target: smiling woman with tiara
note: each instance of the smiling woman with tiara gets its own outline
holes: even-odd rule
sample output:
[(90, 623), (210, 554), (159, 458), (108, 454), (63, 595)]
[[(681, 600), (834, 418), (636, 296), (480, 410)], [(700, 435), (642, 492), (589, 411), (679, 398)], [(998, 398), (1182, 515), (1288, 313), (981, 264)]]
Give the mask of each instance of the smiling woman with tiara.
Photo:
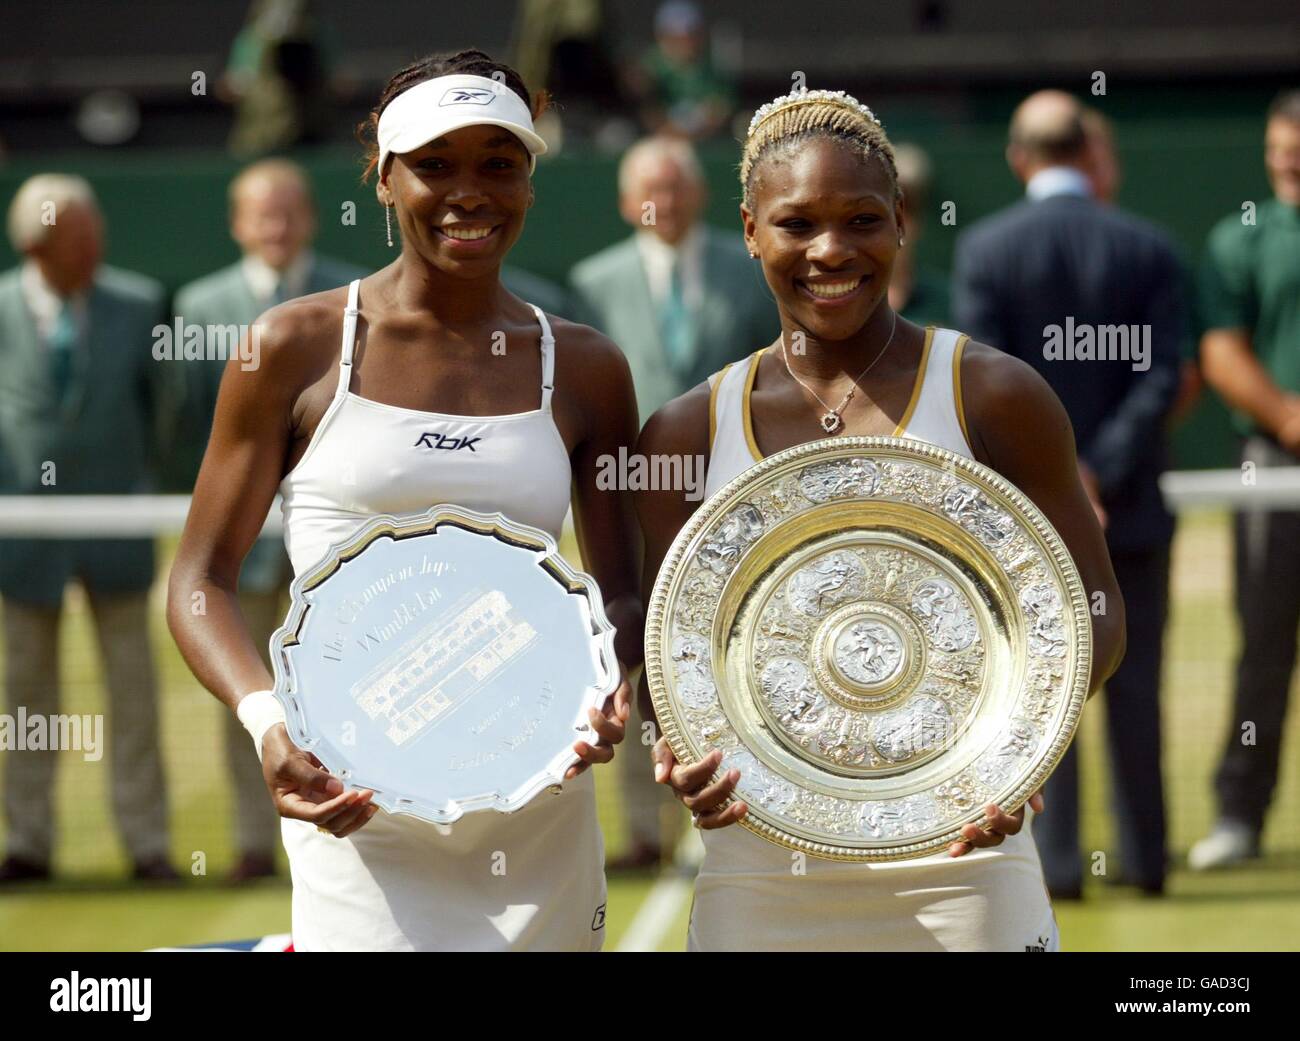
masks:
[[(642, 431), (639, 453), (708, 457), (706, 497), (768, 455), (831, 435), (885, 435), (927, 442), (988, 465), (1028, 495), (1061, 534), (1089, 591), (1104, 593), (1110, 609), (1093, 620), (1092, 690), (1098, 689), (1123, 657), (1124, 612), (1100, 527), (1079, 480), (1070, 423), (1057, 397), (1028, 365), (950, 329), (917, 326), (899, 317), (888, 304), (889, 279), (906, 234), (892, 146), (872, 110), (844, 92), (817, 90), (784, 95), (759, 109), (750, 125), (740, 168), (744, 238), (775, 297), (783, 329), (779, 338), (660, 409)], [(1056, 950), (1059, 936), (1030, 829), (1031, 816), (1044, 808), (1040, 792), (1014, 813), (990, 804), (987, 831), (971, 823), (946, 852), (918, 859), (877, 864), (810, 859), (797, 871), (790, 852), (735, 824), (749, 810), (743, 801), (727, 802), (740, 777), (734, 768), (713, 779), (722, 759), (716, 750), (691, 767), (679, 765), (663, 738), (654, 747), (656, 779), (671, 786), (702, 830), (706, 854), (696, 885), (689, 939), (694, 950)], [(650, 591), (671, 543), (699, 505), (670, 490), (639, 492), (636, 504), (645, 537), (643, 590)]]

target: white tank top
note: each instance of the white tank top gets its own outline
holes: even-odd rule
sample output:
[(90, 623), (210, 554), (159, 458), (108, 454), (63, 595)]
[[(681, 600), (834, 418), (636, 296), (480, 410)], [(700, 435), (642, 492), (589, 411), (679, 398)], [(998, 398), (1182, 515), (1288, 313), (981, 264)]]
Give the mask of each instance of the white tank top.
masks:
[[(693, 950), (963, 950), (1057, 948), (1060, 941), (1030, 828), (1033, 811), (1027, 808), (1025, 827), (998, 847), (974, 851), (957, 859), (942, 853), (914, 860), (875, 864), (859, 864), (800, 857), (738, 826), (700, 832), (706, 851), (697, 884), (689, 937)], [(973, 459), (961, 404), (960, 361), (967, 337), (955, 331), (929, 327), (912, 396), (893, 436), (929, 442)], [(754, 439), (749, 403), (760, 351), (710, 377), (710, 458), (706, 480), (706, 498), (763, 458)]]
[(514, 520), (543, 529), (558, 539), (570, 499), (571, 472), (567, 449), (551, 415), (555, 343), (545, 314), (532, 306), (541, 328), (542, 379), (539, 408), (528, 412), (478, 417), (426, 412), (371, 401), (350, 391), (360, 281), (350, 284), (336, 392), (299, 462), (280, 484), (285, 543), (296, 575), (317, 562), (332, 543), (343, 540), (372, 515), (417, 513), (444, 502), (484, 511), (498, 510)]
[[(282, 819), (281, 828), (293, 878), (292, 939), (297, 950), (386, 950), (599, 949), (604, 933), (605, 879), (592, 773), (588, 770), (555, 794), (544, 793), (517, 813), (475, 812), (447, 827), (383, 812), (342, 841), (305, 822)], [(540, 408), (519, 414), (473, 417), (419, 411), (366, 400), (350, 391), (360, 281), (349, 286), (336, 394), (299, 462), (280, 484), (285, 541), (296, 575), (316, 563), (331, 544), (347, 537), (371, 515), (417, 513), (444, 502), (504, 515), (559, 536), (570, 497), (571, 472), (567, 449), (551, 415), (555, 343), (544, 313), (532, 307), (541, 328), (542, 377)]]
[[(968, 338), (954, 330), (927, 328), (916, 384), (906, 411), (891, 435), (929, 442), (964, 456), (974, 458), (965, 432), (965, 421), (960, 396), (960, 358)], [(710, 377), (710, 456), (705, 491), (706, 498), (763, 458), (754, 438), (749, 403), (762, 349)]]

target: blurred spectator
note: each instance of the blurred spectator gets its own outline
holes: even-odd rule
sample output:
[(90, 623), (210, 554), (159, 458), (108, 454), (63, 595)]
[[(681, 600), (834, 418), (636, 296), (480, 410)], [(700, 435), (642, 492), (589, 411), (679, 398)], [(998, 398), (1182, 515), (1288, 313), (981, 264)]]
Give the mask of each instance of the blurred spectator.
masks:
[(221, 88), (222, 95), (235, 104), (236, 113), (229, 143), (231, 152), (239, 156), (256, 156), (325, 139), (330, 111), (331, 73), (334, 63), (333, 47), (324, 24), (314, 16), (312, 0), (254, 0), (245, 24), (233, 42)]
[[(1106, 714), (1124, 880), (1152, 894), (1162, 892), (1166, 873), (1166, 825), (1160, 757), (1159, 691), (1173, 522), (1156, 483), (1166, 464), (1165, 424), (1177, 390), (1180, 346), (1185, 336), (1185, 289), (1181, 270), (1169, 239), (1152, 225), (1094, 200), (1088, 175), (1090, 158), (1079, 102), (1065, 93), (1043, 90), (1019, 105), (1011, 123), (1008, 162), (1026, 188), (1026, 199), (972, 227), (958, 239), (953, 280), (954, 325), (1034, 366), (1061, 398), (1074, 427), (1082, 482), (1102, 523), (1127, 611), (1128, 633), (1126, 658), (1106, 687)], [(1073, 898), (1082, 894), (1076, 742), (1045, 786), (1047, 811), (1033, 823), (1047, 884), (1054, 897)]]
[[(243, 254), (237, 262), (178, 289), (174, 304), (176, 315), (191, 325), (250, 325), (263, 311), (290, 298), (334, 288), (362, 275), (361, 269), (342, 261), (316, 255), (311, 249), (317, 228), (316, 206), (308, 176), (295, 162), (278, 158), (259, 161), (245, 168), (231, 183), (228, 192), (229, 233)], [(187, 492), (192, 486), (205, 449), (225, 360), (205, 342), (205, 360), (184, 365), (187, 380), (185, 426), (171, 461), (176, 470), (171, 483)], [(261, 549), (254, 546), (250, 561)]]
[[(1264, 161), (1274, 197), (1255, 208), (1253, 202), (1224, 218), (1211, 232), (1202, 273), (1200, 300), (1203, 312), (1202, 363), (1206, 380), (1234, 410), (1234, 426), (1244, 440), (1240, 459), (1256, 467), (1296, 466), (1300, 455), (1300, 90), (1281, 93), (1267, 112)], [(1276, 782), (1286, 708), (1295, 661), (1300, 620), (1300, 511), (1261, 511), (1238, 514), (1235, 521), (1236, 607), (1243, 637), (1236, 675), (1234, 716), (1215, 778), (1219, 815), (1211, 834), (1193, 846), (1188, 859), (1194, 869), (1214, 868), (1258, 855), (1263, 826)]]
[[(232, 325), (243, 334), (266, 309), (292, 298), (333, 289), (365, 274), (359, 268), (313, 253), (311, 246), (316, 230), (315, 204), (307, 174), (296, 164), (284, 159), (265, 159), (246, 168), (232, 182), (229, 191), (230, 234), (242, 250), (241, 260), (179, 289), (174, 309), (183, 326), (204, 328), (204, 358), (184, 362), (187, 385), (186, 427), (178, 433), (181, 478), (187, 491), (193, 485), (212, 423), (218, 390), (226, 364), (216, 342), (208, 342)], [(280, 821), (269, 798), (259, 761), (242, 726), (232, 713), (225, 713), (226, 753), (234, 782), (238, 859), (232, 879), (241, 881), (272, 874)], [(280, 536), (258, 539), (245, 558), (239, 581), (240, 607), (269, 670), (269, 637), (284, 620), (292, 570)]]
[(714, 65), (709, 51), (707, 28), (699, 8), (686, 0), (670, 0), (658, 8), (654, 22), (656, 42), (629, 73), (631, 91), (638, 101), (643, 125), (648, 132), (683, 136), (697, 140), (711, 137), (726, 126), (736, 105), (735, 84)]
[[(1109, 118), (1095, 108), (1083, 107), (1082, 121), (1088, 150), (1087, 172), (1094, 199), (1105, 205), (1114, 205), (1122, 179), (1122, 171), (1113, 124)], [(1184, 356), (1180, 366), (1179, 389), (1169, 414), (1170, 426), (1176, 425), (1191, 412), (1199, 400), (1203, 383), (1199, 367), (1195, 357), (1194, 336), (1189, 335), (1185, 341)], [(1188, 331), (1195, 327), (1195, 305), (1188, 293)]]
[(1086, 170), (1094, 199), (1106, 205), (1112, 205), (1117, 197), (1122, 177), (1122, 173), (1115, 141), (1114, 128), (1109, 118), (1095, 108), (1083, 107), (1082, 112), (1082, 122), (1087, 145), (1087, 159)]
[(624, 155), (619, 171), (619, 206), (622, 219), (635, 230), (631, 236), (577, 263), (570, 276), (579, 317), (611, 337), (627, 354), (637, 390), (638, 408), (643, 421), (666, 402), (699, 384), (711, 373), (773, 340), (780, 328), (776, 309), (757, 264), (748, 257), (739, 231), (722, 233), (701, 221), (706, 195), (705, 180), (692, 146), (679, 139), (658, 137), (641, 140)]
[[(167, 369), (151, 357), (155, 327), (165, 318), (163, 288), (148, 278), (102, 265), (104, 223), (92, 188), (80, 177), (43, 173), (23, 183), (8, 211), (8, 234), (22, 266), (0, 274), (0, 493), (24, 495), (129, 494), (150, 491)], [(7, 713), (49, 718), (59, 712), (60, 694), (58, 639), (65, 584), (79, 578), (89, 601), (103, 662), (109, 704), (108, 754), (114, 810), (137, 880), (175, 880), (168, 858), (168, 809), (159, 744), (156, 684), (146, 601), (154, 575), (153, 543), (148, 539), (36, 539), (8, 539), (0, 543), (0, 593), (3, 597)], [(54, 824), (55, 750), (4, 752), (7, 856), (0, 868), (0, 882), (49, 878)]]
[(947, 279), (941, 274), (917, 263), (916, 250), (923, 233), (930, 200), (932, 169), (928, 155), (918, 146), (906, 142), (894, 146), (898, 186), (903, 192), (902, 204), (905, 233), (904, 244), (897, 254), (889, 287), (889, 305), (906, 319), (921, 325), (947, 326), (949, 319), (949, 289)]
[(602, 0), (522, 0), (517, 18), (514, 47), (516, 57), (515, 66), (525, 83), (545, 88), (561, 101), (561, 106), (544, 114), (542, 121), (553, 112), (562, 114), (565, 127), (578, 129), (589, 133), (610, 120), (609, 113), (621, 109), (619, 82), (612, 63), (606, 33), (607, 21)]
[[(755, 262), (748, 258), (741, 235), (714, 230), (700, 220), (705, 198), (705, 183), (692, 147), (684, 139), (650, 138), (637, 143), (624, 155), (619, 172), (619, 205), (622, 218), (636, 230), (632, 236), (578, 263), (570, 274), (578, 319), (599, 328), (623, 349), (631, 367), (643, 422), (666, 402), (692, 388), (725, 365), (772, 341), (780, 329), (777, 311)], [(631, 838), (630, 853), (610, 864), (612, 869), (657, 863), (663, 848), (660, 832), (661, 807), (674, 804), (665, 786), (654, 784), (644, 755), (620, 755), (622, 787)], [(628, 733), (640, 734), (640, 717), (635, 706)]]

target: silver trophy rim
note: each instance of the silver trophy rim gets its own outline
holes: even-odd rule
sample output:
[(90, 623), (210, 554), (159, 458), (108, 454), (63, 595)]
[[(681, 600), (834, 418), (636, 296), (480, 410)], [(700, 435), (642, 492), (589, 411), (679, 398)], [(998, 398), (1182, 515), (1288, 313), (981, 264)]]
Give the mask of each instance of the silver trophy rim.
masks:
[[(771, 471), (826, 452), (905, 453), (945, 466), (991, 488), (1015, 504), (1062, 574), (1077, 641), (1078, 666), (1069, 678), (1063, 723), (1050, 743), (1039, 767), (1020, 781), (1001, 809), (1016, 810), (1038, 790), (1062, 759), (1077, 730), (1090, 685), (1092, 648), (1091, 619), (1083, 581), (1058, 531), (1028, 496), (991, 467), (931, 443), (889, 436), (839, 436), (805, 442), (765, 457), (722, 486), (691, 516), (671, 544), (653, 585), (645, 621), (645, 673), (660, 732), (679, 762), (687, 766), (699, 761), (673, 710), (662, 652), (669, 626), (668, 606), (682, 559), (690, 552), (701, 533), (718, 514), (733, 508), (740, 493)], [(737, 824), (779, 846), (823, 859), (864, 863), (909, 860), (941, 852), (952, 842), (962, 841), (962, 828), (970, 822), (987, 831), (988, 817), (982, 810), (957, 827), (923, 841), (906, 843), (847, 845), (798, 837), (763, 819), (751, 809)], [(742, 800), (734, 791), (720, 809)], [(725, 772), (720, 766), (708, 783), (716, 783)]]
[[(614, 648), (616, 629), (609, 620), (595, 578), (573, 566), (560, 555), (556, 540), (546, 531), (511, 519), (499, 511), (487, 513), (443, 502), (421, 513), (373, 515), (349, 536), (332, 544), (315, 564), (294, 577), (290, 585), (290, 606), (285, 622), (272, 633), (269, 643), (275, 683), (273, 693), (284, 709), (288, 734), (297, 747), (316, 756), (328, 771), (343, 782), (346, 790), (373, 790), (373, 802), (390, 814), (401, 814), (437, 824), (452, 824), (467, 813), (490, 809), (507, 815), (523, 809), (548, 788), (562, 788), (566, 771), (582, 761), (570, 747), (554, 757), (528, 786), (508, 798), (493, 790), (449, 801), (447, 813), (418, 812), (413, 801), (369, 784), (336, 755), (332, 745), (310, 736), (311, 719), (288, 648), (298, 644), (297, 635), (311, 607), (305, 596), (346, 562), (360, 555), (371, 543), (385, 536), (396, 539), (434, 533), (446, 523), (534, 550), (534, 563), (550, 573), (570, 594), (584, 595), (591, 613), (592, 637), (598, 645), (601, 682), (589, 687), (582, 709), (593, 708), (600, 711), (619, 686), (621, 676)], [(594, 742), (599, 738), (589, 724), (575, 730), (575, 740)]]

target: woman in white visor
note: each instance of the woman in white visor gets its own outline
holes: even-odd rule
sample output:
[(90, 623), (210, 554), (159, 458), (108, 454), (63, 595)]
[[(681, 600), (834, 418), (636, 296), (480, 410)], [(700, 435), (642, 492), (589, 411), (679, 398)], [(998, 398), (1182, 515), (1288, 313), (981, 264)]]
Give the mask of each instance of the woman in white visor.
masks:
[[(168, 622), (198, 679), (240, 717), (254, 737), (281, 823), (293, 877), (292, 935), (297, 950), (599, 949), (604, 933), (603, 849), (589, 764), (608, 762), (623, 735), (629, 692), (625, 679), (603, 714), (591, 713), (600, 742), (575, 744), (580, 760), (558, 794), (543, 794), (516, 814), (474, 813), (447, 827), (377, 811), (368, 792), (350, 791), (289, 740), (265, 670), (236, 605), (239, 567), (279, 490), (289, 555), (298, 574), (373, 515), (422, 512), (440, 501), (503, 515), (558, 535), (572, 498), (585, 565), (599, 583), (625, 668), (640, 664), (642, 628), (633, 516), (624, 493), (597, 489), (598, 460), (631, 448), (639, 430), (632, 381), (620, 350), (596, 331), (547, 316), (505, 290), (498, 274), (533, 202), (532, 166), (547, 146), (532, 128), (537, 109), (519, 75), (479, 51), (418, 60), (393, 76), (365, 127), (375, 136), (369, 159), (397, 259), (357, 283), (276, 306), (261, 318), (260, 363), (246, 371), (232, 359), (221, 388), (212, 434), (170, 581)], [(201, 591), (207, 611), (190, 610)]]

